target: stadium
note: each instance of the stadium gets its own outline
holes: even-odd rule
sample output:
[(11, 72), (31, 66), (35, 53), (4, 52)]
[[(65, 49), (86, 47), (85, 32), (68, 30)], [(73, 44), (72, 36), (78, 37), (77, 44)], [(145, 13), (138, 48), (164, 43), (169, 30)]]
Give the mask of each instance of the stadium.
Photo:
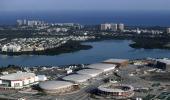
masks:
[(105, 84), (98, 87), (98, 94), (102, 96), (113, 98), (118, 99), (123, 99), (131, 97), (134, 95), (134, 88), (132, 86), (124, 84), (114, 84), (108, 83), (110, 84)]

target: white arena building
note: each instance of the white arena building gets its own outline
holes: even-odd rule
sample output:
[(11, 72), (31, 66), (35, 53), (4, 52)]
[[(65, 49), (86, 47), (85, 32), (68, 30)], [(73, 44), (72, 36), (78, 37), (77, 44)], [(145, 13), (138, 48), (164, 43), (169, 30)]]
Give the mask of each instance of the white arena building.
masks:
[(18, 72), (16, 73), (8, 74), (0, 77), (0, 83), (1, 87), (12, 88), (16, 88), (14, 89), (20, 88), (27, 87), (36, 83), (37, 83), (38, 79), (38, 77), (33, 73), (22, 72)]
[(116, 84), (108, 83), (110, 84), (105, 84), (98, 87), (98, 93), (99, 95), (113, 98), (118, 99), (123, 99), (131, 97), (134, 95), (134, 89), (131, 85), (121, 84)]
[(69, 81), (77, 83), (81, 83), (85, 82), (91, 78), (92, 77), (88, 75), (78, 74), (74, 74), (70, 75), (63, 77), (63, 80)]
[(78, 89), (78, 85), (74, 84), (70, 82), (62, 81), (44, 81), (46, 82), (41, 82), (39, 85), (39, 86), (42, 90), (43, 92), (48, 93), (63, 94), (69, 92), (70, 92), (76, 89), (76, 86)]
[(103, 70), (93, 69), (85, 69), (77, 71), (78, 74), (88, 75), (92, 77), (96, 77), (97, 76), (103, 72)]
[(116, 65), (114, 64), (109, 64), (99, 63), (95, 63), (97, 64), (92, 64), (87, 66), (87, 68), (96, 69), (101, 70), (105, 72), (110, 71), (115, 69)]

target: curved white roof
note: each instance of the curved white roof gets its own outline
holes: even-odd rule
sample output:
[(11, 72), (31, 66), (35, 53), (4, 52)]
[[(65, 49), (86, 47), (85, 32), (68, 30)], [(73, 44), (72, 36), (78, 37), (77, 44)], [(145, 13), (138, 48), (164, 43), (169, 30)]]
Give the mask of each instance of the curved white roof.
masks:
[(94, 77), (102, 73), (103, 71), (104, 70), (92, 69), (84, 69), (76, 72), (79, 74), (82, 74), (89, 75), (93, 77)]
[(1, 80), (5, 80), (16, 81), (24, 80), (32, 77), (35, 77), (35, 74), (33, 73), (21, 72), (17, 72), (19, 73), (14, 73), (5, 75), (0, 77)]
[(40, 88), (44, 89), (45, 90), (52, 90), (65, 88), (73, 85), (73, 83), (64, 81), (45, 81), (47, 82), (42, 82), (39, 84)]
[(97, 69), (105, 71), (109, 71), (115, 69), (116, 65), (112, 64), (106, 64), (102, 63), (98, 63), (96, 64), (92, 64), (87, 66), (88, 68)]
[(70, 75), (63, 77), (63, 80), (72, 81), (78, 83), (84, 82), (91, 78), (91, 76), (87, 75), (77, 74), (73, 74), (71, 75)]

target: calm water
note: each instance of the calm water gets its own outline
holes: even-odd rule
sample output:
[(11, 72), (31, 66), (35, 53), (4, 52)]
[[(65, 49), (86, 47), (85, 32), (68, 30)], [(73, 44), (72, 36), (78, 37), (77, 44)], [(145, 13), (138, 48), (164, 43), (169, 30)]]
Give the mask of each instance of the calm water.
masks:
[(13, 57), (9, 56), (0, 55), (0, 65), (6, 65), (10, 64), (21, 65), (27, 65), (25, 66), (34, 65), (61, 65), (72, 64), (91, 63), (99, 62), (110, 58), (125, 58), (132, 59), (150, 57), (170, 57), (170, 50), (166, 50), (154, 49), (150, 50), (146, 49), (134, 49), (128, 46), (128, 44), (132, 41), (124, 40), (106, 40), (108, 41), (92, 42), (88, 42), (84, 44), (92, 45), (93, 47), (92, 49), (86, 50), (82, 50), (77, 52), (71, 53), (62, 54), (57, 56), (16, 56)]

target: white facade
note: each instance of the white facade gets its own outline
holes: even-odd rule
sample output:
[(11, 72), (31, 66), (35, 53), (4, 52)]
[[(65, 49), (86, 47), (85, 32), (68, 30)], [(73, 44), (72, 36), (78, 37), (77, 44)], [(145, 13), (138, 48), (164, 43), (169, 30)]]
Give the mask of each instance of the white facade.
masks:
[(21, 72), (17, 72), (17, 73), (8, 74), (0, 77), (1, 82), (2, 80), (1, 84), (5, 85), (6, 87), (15, 88), (20, 88), (27, 87), (38, 82), (38, 81), (42, 81), (46, 80), (46, 78), (44, 75), (42, 78), (41, 74), (38, 78), (34, 73)]
[(118, 29), (121, 31), (124, 31), (124, 23), (123, 25), (122, 23), (118, 25)]
[(170, 33), (170, 28), (167, 28), (167, 33)]
[(101, 30), (107, 30), (111, 29), (111, 24), (105, 23), (107, 24), (101, 24)]
[(46, 81), (47, 79), (48, 78), (44, 75), (37, 75), (37, 81)]
[(5, 52), (19, 52), (21, 50), (21, 46), (15, 45), (5, 45), (2, 47), (2, 51)]

